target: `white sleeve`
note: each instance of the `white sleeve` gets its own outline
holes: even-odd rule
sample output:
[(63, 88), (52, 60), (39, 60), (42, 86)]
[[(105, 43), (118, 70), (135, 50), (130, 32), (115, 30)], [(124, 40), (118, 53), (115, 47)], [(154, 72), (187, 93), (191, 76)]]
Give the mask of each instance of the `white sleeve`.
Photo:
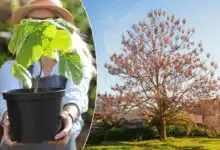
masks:
[(2, 93), (4, 91), (17, 89), (21, 88), (21, 86), (20, 81), (11, 74), (11, 68), (14, 62), (13, 60), (9, 60), (4, 63), (0, 69), (0, 120), (1, 122), (3, 118), (3, 114), (7, 111), (7, 107), (6, 102), (3, 98)]
[(78, 108), (80, 112), (80, 114), (87, 112), (88, 108), (88, 93), (91, 77), (91, 71), (89, 67), (88, 68), (84, 67), (83, 70), (83, 77), (80, 84), (78, 85), (74, 84), (72, 81), (68, 80), (66, 88), (66, 93), (64, 97), (63, 98), (63, 106), (70, 103), (77, 105)]

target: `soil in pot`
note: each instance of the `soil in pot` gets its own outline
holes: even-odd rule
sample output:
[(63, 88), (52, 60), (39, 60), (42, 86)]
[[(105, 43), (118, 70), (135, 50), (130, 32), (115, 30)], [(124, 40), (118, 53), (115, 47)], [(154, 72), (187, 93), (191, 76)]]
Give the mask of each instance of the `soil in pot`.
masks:
[(44, 89), (38, 89), (38, 93), (34, 93), (32, 89), (22, 89), (7, 91), (2, 94), (7, 103), (9, 119), (10, 123), (11, 135), (13, 139), (18, 142), (25, 143), (35, 143), (47, 141), (53, 141), (55, 136), (62, 128), (62, 124), (60, 116), (61, 108), (61, 104), (62, 98), (65, 93), (65, 89), (53, 88), (48, 88)]

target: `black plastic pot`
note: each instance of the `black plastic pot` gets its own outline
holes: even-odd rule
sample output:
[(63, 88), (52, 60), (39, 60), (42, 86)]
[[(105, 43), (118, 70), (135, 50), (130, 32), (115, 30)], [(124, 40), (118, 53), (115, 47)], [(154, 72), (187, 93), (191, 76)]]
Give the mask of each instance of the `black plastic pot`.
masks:
[(46, 89), (39, 89), (38, 93), (34, 93), (32, 89), (22, 89), (14, 90), (3, 92), (3, 96), (7, 103), (9, 119), (10, 123), (11, 135), (13, 139), (18, 142), (27, 143), (36, 143), (46, 141), (53, 141), (55, 136), (62, 128), (62, 124), (60, 116), (61, 108), (61, 101), (66, 91), (62, 89), (52, 88), (48, 88)]

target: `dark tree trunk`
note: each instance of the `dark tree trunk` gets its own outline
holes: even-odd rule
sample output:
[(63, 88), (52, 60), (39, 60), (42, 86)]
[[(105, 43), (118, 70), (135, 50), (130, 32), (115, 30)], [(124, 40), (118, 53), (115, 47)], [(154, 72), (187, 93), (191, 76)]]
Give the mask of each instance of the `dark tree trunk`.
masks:
[(206, 115), (202, 114), (202, 123), (205, 124), (205, 116)]
[(163, 99), (161, 99), (161, 103), (160, 116), (160, 140), (162, 141), (166, 140), (166, 121), (164, 111), (164, 103)]
[(164, 115), (162, 115), (160, 119), (160, 140), (163, 140), (161, 141), (166, 140), (166, 123)]

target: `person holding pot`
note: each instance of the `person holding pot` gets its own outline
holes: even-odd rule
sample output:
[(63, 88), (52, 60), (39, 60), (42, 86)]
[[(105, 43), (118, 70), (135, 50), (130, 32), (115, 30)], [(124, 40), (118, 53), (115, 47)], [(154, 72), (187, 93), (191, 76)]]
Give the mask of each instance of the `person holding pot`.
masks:
[[(86, 44), (80, 36), (79, 33), (73, 33), (72, 38), (74, 42), (74, 48), (78, 50), (82, 61), (83, 67), (83, 77), (81, 82), (78, 86), (68, 80), (66, 83), (62, 83), (63, 81), (59, 80), (58, 66), (56, 61), (53, 59), (44, 57), (40, 59), (43, 63), (42, 69), (43, 67), (43, 77), (51, 77), (57, 75), (56, 80), (50, 81), (58, 85), (61, 84), (65, 84), (66, 92), (64, 97), (62, 101), (63, 111), (61, 115), (62, 119), (64, 123), (64, 127), (61, 132), (56, 135), (54, 142), (48, 142), (37, 144), (24, 144), (13, 141), (9, 135), (9, 124), (10, 124), (7, 113), (7, 108), (6, 103), (1, 94), (0, 95), (0, 119), (4, 132), (1, 145), (2, 150), (56, 150), (72, 150), (76, 149), (75, 140), (81, 131), (84, 122), (81, 116), (81, 114), (87, 111), (88, 107), (88, 97), (87, 95), (89, 87), (90, 82), (94, 68), (92, 64), (92, 57)], [(62, 18), (68, 22), (74, 25), (72, 16), (70, 12), (63, 8), (61, 2), (58, 0), (35, 0), (17, 9), (13, 14), (11, 20), (12, 24), (19, 24), (21, 20), (29, 18), (34, 19), (46, 19), (50, 18), (53, 19)], [(0, 70), (0, 91), (10, 90), (23, 88), (24, 86), (21, 81), (15, 78), (11, 73), (11, 68), (15, 60), (9, 60), (5, 62)], [(40, 63), (36, 62), (38, 63), (33, 64), (30, 71), (33, 75), (38, 75), (40, 71)], [(56, 82), (58, 78), (59, 82), (57, 83)]]

